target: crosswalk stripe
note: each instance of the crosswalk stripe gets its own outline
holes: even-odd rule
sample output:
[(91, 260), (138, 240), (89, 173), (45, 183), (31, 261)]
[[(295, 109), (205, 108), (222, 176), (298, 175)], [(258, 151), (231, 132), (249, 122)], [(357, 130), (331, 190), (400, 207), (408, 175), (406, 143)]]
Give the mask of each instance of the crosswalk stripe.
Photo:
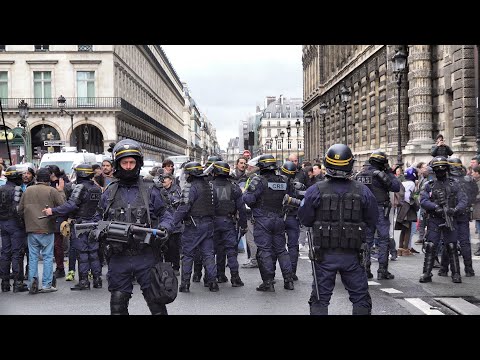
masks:
[(436, 309), (432, 309), (430, 305), (426, 302), (418, 298), (405, 298), (405, 300), (416, 307), (424, 313), (424, 314), (429, 315), (444, 315), (442, 312)]
[(381, 288), (383, 289), (379, 289), (382, 291), (393, 294), (394, 293), (403, 293), (403, 292), (393, 288)]
[(371, 285), (382, 285), (380, 283), (373, 281), (368, 281), (368, 285), (370, 286)]

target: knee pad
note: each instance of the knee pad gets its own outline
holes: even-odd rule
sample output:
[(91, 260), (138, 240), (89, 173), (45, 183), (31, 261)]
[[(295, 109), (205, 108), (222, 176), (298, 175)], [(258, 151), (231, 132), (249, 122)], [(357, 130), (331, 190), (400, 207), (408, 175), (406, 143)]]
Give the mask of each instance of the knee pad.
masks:
[(110, 305), (111, 311), (111, 315), (128, 315), (128, 309), (129, 299), (131, 298), (131, 294), (119, 291), (112, 291), (111, 294)]

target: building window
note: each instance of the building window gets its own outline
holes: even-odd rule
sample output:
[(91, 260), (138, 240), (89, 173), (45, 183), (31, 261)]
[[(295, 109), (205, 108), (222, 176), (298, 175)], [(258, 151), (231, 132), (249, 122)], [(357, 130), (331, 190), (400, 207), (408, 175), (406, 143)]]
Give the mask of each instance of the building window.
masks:
[(290, 111), (290, 106), (288, 103), (286, 106), (286, 110), (289, 111)]
[(278, 142), (277, 140), (277, 150), (282, 150), (282, 145), (281, 147), (282, 143), (280, 139)]
[(291, 114), (289, 111), (287, 114), (287, 118), (291, 118)]
[(280, 125), (280, 121), (277, 121), (277, 127), (278, 127), (282, 126)]
[(78, 106), (93, 106), (95, 101), (95, 71), (77, 71), (77, 102)]
[(49, 45), (34, 45), (35, 51), (49, 51)]
[(301, 141), (297, 141), (297, 145), (299, 151), (300, 150), (302, 149), (302, 142)]
[(0, 45), (0, 52), (6, 51), (6, 45)]
[(8, 97), (8, 72), (4, 71), (0, 71), (0, 100), (1, 98), (4, 104), (5, 103), (7, 102), (2, 99), (5, 99)]
[(271, 142), (267, 142), (267, 150), (271, 150), (272, 148), (272, 143)]
[(281, 112), (277, 112), (276, 115), (277, 118), (281, 118)]
[(267, 130), (267, 137), (270, 138), (271, 136), (271, 130), (269, 127)]
[(270, 127), (270, 121), (267, 121), (267, 127)]
[(89, 52), (93, 51), (93, 45), (78, 45), (78, 51)]
[(291, 140), (288, 140), (287, 144), (287, 148), (288, 150), (292, 149), (291, 142)]
[(271, 112), (267, 112), (267, 114), (266, 112), (267, 118), (271, 118)]
[(35, 100), (34, 101), (36, 106), (50, 106), (52, 101), (51, 84), (51, 71), (35, 71), (34, 74), (34, 96)]

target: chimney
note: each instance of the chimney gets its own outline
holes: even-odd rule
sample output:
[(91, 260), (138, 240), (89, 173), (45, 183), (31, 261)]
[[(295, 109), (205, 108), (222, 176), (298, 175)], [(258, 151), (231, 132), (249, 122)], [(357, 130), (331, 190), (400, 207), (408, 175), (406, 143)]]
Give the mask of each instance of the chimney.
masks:
[(280, 104), (283, 104), (283, 101), (284, 99), (282, 94), (280, 94), (279, 99)]

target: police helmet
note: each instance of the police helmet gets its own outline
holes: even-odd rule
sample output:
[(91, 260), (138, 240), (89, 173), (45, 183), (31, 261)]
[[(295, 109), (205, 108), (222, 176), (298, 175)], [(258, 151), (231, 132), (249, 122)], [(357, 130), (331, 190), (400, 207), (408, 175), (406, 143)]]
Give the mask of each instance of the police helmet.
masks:
[(205, 165), (205, 168), (209, 167), (212, 163), (219, 161), (223, 161), (223, 160), (220, 156), (212, 155), (214, 156), (209, 156)]
[(258, 160), (257, 167), (261, 170), (259, 171), (268, 170), (275, 170), (278, 168), (276, 163), (276, 159), (271, 154), (267, 154), (265, 155), (261, 155)]
[(326, 168), (326, 176), (337, 178), (346, 178), (351, 175), (355, 159), (354, 158), (350, 148), (344, 144), (333, 144), (327, 151), (325, 155), (324, 163)]
[(452, 157), (447, 159), (450, 170), (450, 173), (453, 175), (460, 176), (464, 175), (463, 166), (463, 165), (460, 159)]
[(388, 160), (387, 156), (383, 151), (379, 150), (374, 150), (376, 151), (373, 151), (369, 158), (369, 161), (371, 164), (376, 163), (380, 165), (385, 166), (387, 163), (388, 165)]
[(136, 159), (138, 168), (143, 167), (143, 150), (141, 146), (137, 141), (130, 139), (125, 139), (116, 143), (112, 151), (112, 156), (115, 168), (118, 169), (120, 168), (119, 160), (126, 157), (132, 157)]
[(22, 179), (22, 175), (23, 171), (21, 171), (15, 166), (9, 166), (6, 170), (4, 174), (7, 179), (9, 180), (13, 180)]
[(93, 168), (91, 164), (85, 164), (85, 163), (77, 166), (74, 170), (76, 173), (77, 177), (82, 178), (91, 178), (94, 176), (94, 172)]
[(404, 173), (405, 179), (413, 181), (416, 181), (418, 178), (418, 176), (416, 168), (412, 167), (410, 167), (406, 169)]
[(441, 156), (436, 156), (438, 157), (433, 158), (431, 162), (431, 168), (432, 168), (434, 172), (439, 171), (448, 170), (450, 166), (448, 161), (445, 157)]
[(230, 167), (228, 163), (223, 161), (215, 161), (213, 165), (213, 174), (218, 176), (219, 175), (226, 176), (230, 176)]
[(286, 161), (281, 167), (281, 172), (290, 178), (294, 177), (296, 173), (297, 167), (294, 163), (290, 161)]
[(189, 162), (185, 164), (184, 169), (184, 173), (187, 175), (191, 175), (196, 177), (200, 177), (204, 176), (203, 171), (204, 170), (200, 163), (195, 161), (191, 162)]

